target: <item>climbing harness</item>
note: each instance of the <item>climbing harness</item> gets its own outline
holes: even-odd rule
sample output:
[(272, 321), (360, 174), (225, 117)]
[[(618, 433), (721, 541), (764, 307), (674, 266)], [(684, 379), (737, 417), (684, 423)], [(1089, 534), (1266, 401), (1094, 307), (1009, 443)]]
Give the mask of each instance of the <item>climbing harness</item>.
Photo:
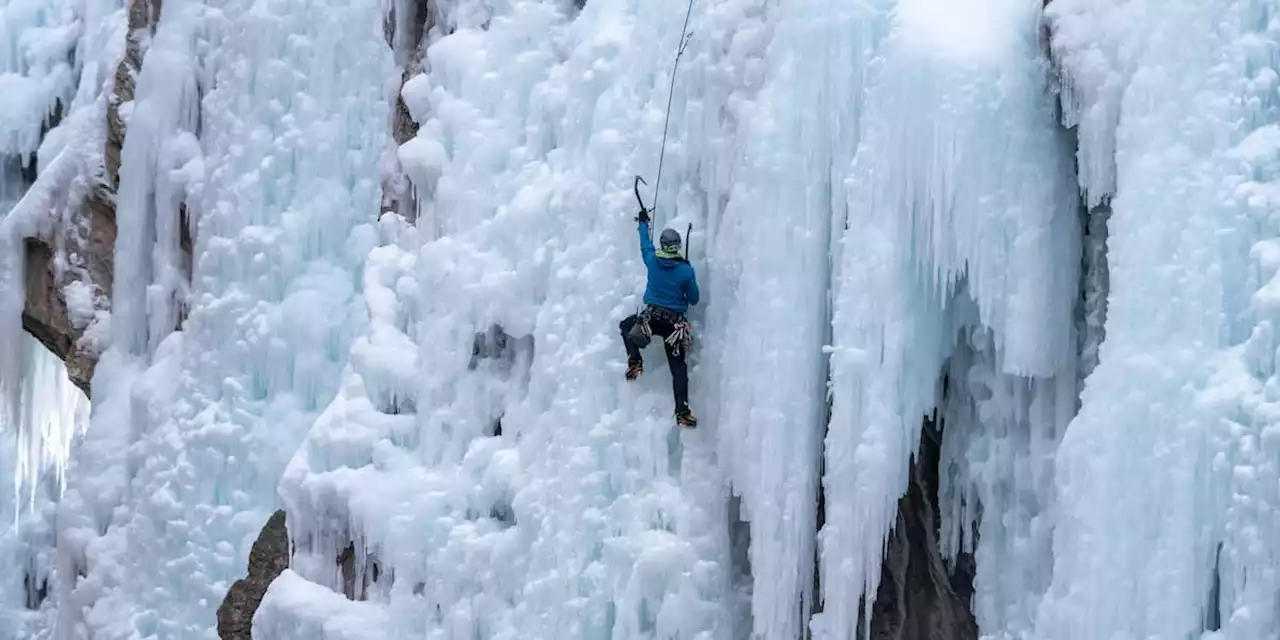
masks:
[(640, 348), (646, 347), (649, 343), (653, 334), (650, 322), (655, 317), (668, 323), (673, 327), (672, 333), (663, 340), (672, 349), (672, 353), (678, 355), (682, 349), (687, 349), (693, 343), (693, 327), (684, 314), (664, 308), (651, 305), (647, 305), (637, 313), (637, 321), (630, 331), (630, 337), (633, 343)]

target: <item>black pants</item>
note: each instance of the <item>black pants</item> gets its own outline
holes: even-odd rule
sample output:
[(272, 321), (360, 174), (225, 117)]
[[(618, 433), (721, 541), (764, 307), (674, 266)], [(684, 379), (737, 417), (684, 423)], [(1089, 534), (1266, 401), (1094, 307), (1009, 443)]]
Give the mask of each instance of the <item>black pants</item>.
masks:
[[(688, 381), (685, 349), (682, 345), (672, 346), (664, 341), (676, 328), (670, 320), (658, 315), (650, 316), (649, 325), (654, 337), (661, 336), (672, 378), (673, 392), (677, 410), (688, 408)], [(619, 324), (624, 344), (630, 361), (642, 360), (640, 350), (628, 337), (629, 332), (639, 320), (638, 315), (630, 315)]]

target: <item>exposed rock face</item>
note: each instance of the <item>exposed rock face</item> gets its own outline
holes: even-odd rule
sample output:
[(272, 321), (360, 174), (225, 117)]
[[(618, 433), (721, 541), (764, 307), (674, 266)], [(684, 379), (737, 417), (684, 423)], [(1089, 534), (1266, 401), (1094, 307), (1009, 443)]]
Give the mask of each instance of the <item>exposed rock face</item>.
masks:
[(954, 573), (948, 570), (940, 551), (938, 535), (939, 527), (938, 492), (939, 435), (931, 421), (926, 421), (921, 440), (920, 453), (912, 463), (907, 494), (900, 499), (897, 523), (889, 539), (882, 567), (881, 580), (872, 614), (871, 640), (976, 640), (978, 636), (977, 624), (969, 608), (973, 590), (974, 565), (972, 556), (963, 553), (957, 560)]
[(252, 640), (252, 620), (271, 582), (289, 566), (289, 540), (284, 510), (278, 510), (270, 517), (250, 551), (247, 577), (232, 584), (217, 612), (217, 629), (221, 640)]
[[(55, 253), (49, 246), (37, 240), (26, 240), (25, 248), (26, 301), (23, 316), (23, 327), (34, 337), (65, 362), (70, 380), (88, 395), (90, 390), (90, 382), (97, 359), (97, 352), (78, 343), (83, 330), (73, 326), (67, 306), (64, 290), (60, 285), (61, 279), (56, 272)], [(110, 259), (110, 251), (105, 256)]]

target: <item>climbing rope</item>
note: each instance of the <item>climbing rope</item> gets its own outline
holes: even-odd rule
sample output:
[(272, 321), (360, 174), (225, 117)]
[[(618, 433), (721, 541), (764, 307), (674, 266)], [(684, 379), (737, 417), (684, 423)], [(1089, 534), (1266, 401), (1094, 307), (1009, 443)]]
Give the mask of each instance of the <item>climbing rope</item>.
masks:
[(681, 31), (682, 35), (677, 49), (677, 53), (672, 68), (668, 100), (664, 122), (664, 128), (660, 151), (660, 155), (655, 185), (653, 201), (656, 208), (660, 186), (667, 137), (677, 69), (679, 60), (687, 47), (693, 34), (688, 31), (688, 27), (694, 0), (689, 0), (683, 27)]

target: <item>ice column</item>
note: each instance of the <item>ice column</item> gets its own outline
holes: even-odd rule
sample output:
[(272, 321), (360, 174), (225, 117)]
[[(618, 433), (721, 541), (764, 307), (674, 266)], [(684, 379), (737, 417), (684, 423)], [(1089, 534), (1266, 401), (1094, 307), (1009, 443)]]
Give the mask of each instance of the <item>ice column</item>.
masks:
[(718, 432), (719, 456), (733, 491), (741, 496), (742, 518), (750, 523), (753, 633), (763, 637), (799, 637), (805, 633), (814, 604), (815, 541), (822, 438), (827, 420), (827, 357), (821, 348), (829, 340), (832, 226), (843, 226), (846, 202), (842, 176), (857, 143), (858, 93), (865, 51), (875, 39), (857, 3), (819, 1), (796, 4), (772, 26), (773, 36), (763, 57), (764, 87), (742, 110), (743, 154), (711, 252), (715, 269), (707, 277), (716, 305), (708, 326), (705, 351), (718, 355), (711, 417)]

